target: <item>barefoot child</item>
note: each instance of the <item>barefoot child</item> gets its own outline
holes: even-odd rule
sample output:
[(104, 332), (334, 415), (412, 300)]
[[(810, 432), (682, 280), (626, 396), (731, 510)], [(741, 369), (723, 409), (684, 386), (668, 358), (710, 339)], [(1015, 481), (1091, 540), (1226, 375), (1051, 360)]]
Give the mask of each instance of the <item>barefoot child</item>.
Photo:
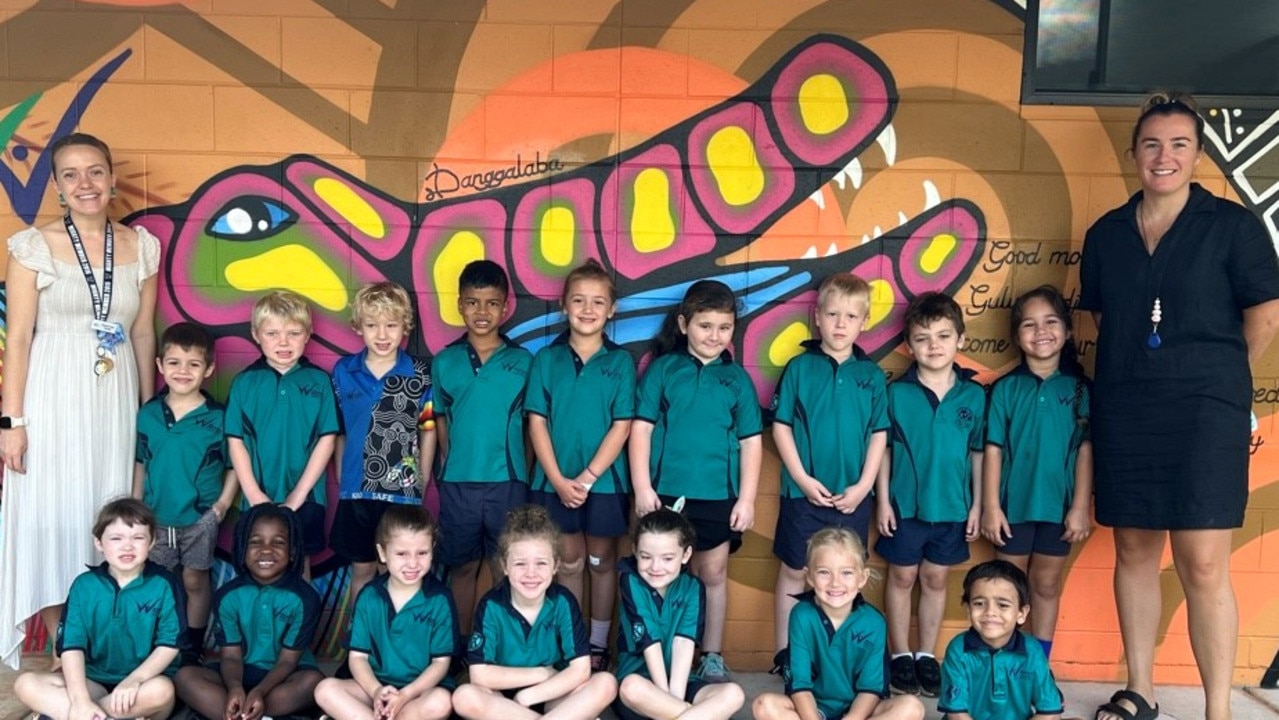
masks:
[(543, 507), (527, 505), (512, 510), (498, 542), (499, 557), (505, 576), (479, 603), (468, 645), (470, 683), (459, 687), (453, 697), (455, 712), (468, 720), (533, 720), (544, 716), (564, 720), (586, 720), (597, 717), (616, 696), (616, 681), (610, 673), (591, 673), (588, 642), (580, 611), (571, 593), (553, 582), (559, 562), (559, 532)]
[(334, 720), (373, 720), (377, 718), (396, 718), (400, 720), (441, 720), (450, 716), (452, 679), (447, 675), (457, 640), (456, 612), (448, 589), (430, 573), (437, 526), (425, 507), (395, 504), (382, 512), (376, 531), (376, 551), (389, 572), (367, 582), (356, 602), (350, 636), (348, 661), (352, 679), (324, 679), (316, 689), (316, 703)]
[(705, 593), (702, 583), (684, 569), (692, 554), (695, 531), (683, 515), (663, 507), (638, 519), (634, 533), (635, 557), (624, 560), (620, 567), (621, 597), (618, 676), (620, 683), (618, 700), (612, 705), (616, 715), (624, 720), (679, 717), (685, 720), (727, 720), (744, 704), (744, 691), (735, 683), (709, 684), (689, 672), (704, 623)]
[(321, 599), (302, 575), (304, 556), (302, 532), (297, 515), (285, 506), (264, 502), (247, 510), (236, 524), (233, 551), (238, 576), (221, 587), (215, 596), (214, 619), (215, 640), (220, 647), (220, 662), (207, 667), (190, 666), (180, 669), (177, 679), (178, 696), (203, 717), (251, 720), (295, 714), (312, 707), (315, 687), (323, 677), (309, 648), (318, 622)]

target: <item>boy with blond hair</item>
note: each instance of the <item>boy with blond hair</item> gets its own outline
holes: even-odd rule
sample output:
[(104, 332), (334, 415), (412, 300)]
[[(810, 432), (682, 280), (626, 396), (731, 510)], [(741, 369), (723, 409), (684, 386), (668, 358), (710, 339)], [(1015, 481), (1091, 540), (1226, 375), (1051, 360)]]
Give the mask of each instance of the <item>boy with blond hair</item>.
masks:
[(870, 288), (864, 280), (847, 272), (828, 276), (819, 286), (814, 318), (819, 337), (801, 343), (804, 351), (787, 362), (771, 403), (774, 416), (773, 435), (783, 467), (779, 514), (774, 539), (774, 554), (781, 560), (775, 591), (775, 672), (785, 671), (789, 613), (805, 586), (804, 566), (807, 540), (822, 527), (843, 527), (855, 531), (865, 546), (870, 518), (869, 494), (873, 488), (887, 442), (887, 422), (884, 372), (854, 344), (870, 315)]
[[(310, 307), (302, 297), (290, 291), (273, 291), (260, 298), (253, 307), (251, 320), (252, 336), (262, 350), (262, 356), (234, 378), (228, 397), (225, 424), (229, 452), (247, 507), (269, 502), (285, 505), (297, 513), (301, 522), (305, 554), (309, 556), (324, 549), (325, 489), (320, 482), (335, 445), (335, 438), (340, 429), (332, 383), (328, 374), (305, 358), (303, 352), (312, 330)], [(305, 570), (309, 578), (309, 560)]]
[(343, 427), (336, 446), (339, 481), (339, 500), (330, 537), (330, 549), (353, 566), (348, 590), (351, 606), (363, 586), (376, 575), (378, 559), (375, 536), (382, 515), (393, 505), (421, 505), (430, 477), (435, 448), (429, 360), (408, 355), (400, 346), (413, 327), (413, 306), (406, 290), (394, 282), (379, 282), (361, 287), (352, 303), (351, 325), (364, 342), (364, 349), (337, 361), (331, 373)]

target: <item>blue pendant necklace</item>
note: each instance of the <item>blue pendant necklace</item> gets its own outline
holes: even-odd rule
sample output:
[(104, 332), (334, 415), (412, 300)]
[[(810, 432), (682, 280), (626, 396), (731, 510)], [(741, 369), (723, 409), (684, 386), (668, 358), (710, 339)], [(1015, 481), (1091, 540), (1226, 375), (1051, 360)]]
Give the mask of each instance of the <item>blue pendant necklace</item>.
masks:
[[(1153, 301), (1150, 319), (1152, 327), (1147, 339), (1147, 346), (1152, 349), (1158, 349), (1163, 343), (1158, 331), (1162, 318), (1162, 311), (1161, 300), (1158, 294), (1158, 288), (1161, 282), (1157, 282), (1156, 291)], [(1136, 210), (1136, 216), (1139, 232), (1144, 245), (1148, 247), (1152, 265), (1154, 261), (1153, 256), (1153, 247), (1157, 247), (1163, 236), (1154, 239), (1153, 244), (1149, 242), (1144, 220), (1142, 216), (1142, 208), (1140, 203)]]

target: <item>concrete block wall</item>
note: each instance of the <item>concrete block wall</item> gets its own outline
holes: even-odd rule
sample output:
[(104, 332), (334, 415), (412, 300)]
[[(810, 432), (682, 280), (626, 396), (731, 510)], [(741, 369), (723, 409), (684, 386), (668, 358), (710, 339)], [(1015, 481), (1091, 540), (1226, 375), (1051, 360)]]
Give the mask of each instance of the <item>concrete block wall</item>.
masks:
[[(1077, 297), (1078, 250), (1087, 225), (1137, 188), (1125, 151), (1133, 110), (1019, 105), (1023, 21), (1015, 4), (992, 0), (788, 0), (464, 0), (460, 2), (350, 2), (193, 0), (175, 6), (151, 0), (0, 0), (0, 236), (59, 214), (40, 151), (71, 125), (103, 137), (115, 148), (120, 195), (115, 209), (158, 231), (175, 263), (166, 267), (161, 321), (193, 316), (229, 338), (246, 336), (244, 305), (261, 287), (284, 286), (330, 300), (310, 352), (323, 364), (352, 349), (353, 336), (341, 333), (347, 292), (361, 282), (388, 277), (409, 285), (422, 304), (423, 322), (414, 350), (436, 350), (459, 333), (445, 279), (469, 256), (452, 243), (466, 228), (477, 229), (484, 253), (511, 263), (542, 246), (508, 252), (506, 223), (460, 220), (446, 211), (488, 198), (512, 212), (531, 189), (582, 176), (591, 188), (575, 227), (599, 222), (593, 253), (609, 256), (625, 293), (638, 293), (689, 280), (689, 269), (778, 268), (809, 283), (745, 319), (738, 355), (756, 377), (763, 403), (788, 350), (778, 339), (809, 311), (807, 289), (838, 262), (877, 280), (874, 353), (893, 375), (908, 364), (891, 331), (910, 290), (887, 281), (908, 261), (894, 229), (929, 217), (929, 198), (976, 208), (978, 233), (959, 237), (948, 261), (960, 269), (934, 286), (954, 292), (970, 321), (963, 361), (990, 381), (1017, 362), (1006, 310), (1014, 295), (1048, 281)], [(741, 166), (707, 167), (692, 161), (689, 118), (721, 107), (822, 33), (847, 38), (879, 62), (894, 88), (893, 143), (870, 143), (857, 155), (860, 179), (824, 164), (764, 166), (768, 182), (788, 175), (819, 190), (814, 199), (792, 198), (733, 237), (681, 236), (681, 260), (640, 272), (627, 264), (625, 241), (602, 214), (615, 155), (647, 143), (677, 150), (651, 164), (681, 182), (667, 207), (717, 218), (686, 184), (723, 170), (720, 190), (732, 186)], [(1252, 498), (1232, 563), (1242, 612), (1236, 681), (1256, 682), (1279, 648), (1279, 622), (1271, 589), (1279, 578), (1276, 408), (1279, 404), (1278, 348), (1257, 367)], [(1121, 672), (1121, 653), (1110, 588), (1113, 546), (1103, 530), (1071, 557), (1054, 659), (1060, 678), (1112, 679)], [(777, 510), (778, 462), (769, 441), (756, 530), (734, 558), (726, 650), (732, 665), (765, 668), (772, 656), (772, 527)], [(1234, 139), (1212, 146), (1198, 170), (1203, 185), (1265, 213), (1270, 162), (1247, 139), (1269, 132), (1264, 116), (1221, 108), (1207, 118), (1214, 129), (1232, 119)], [(278, 238), (226, 238), (207, 231), (218, 212), (246, 207), (245, 198), (264, 198), (298, 217)], [(1164, 596), (1157, 681), (1196, 682), (1180, 597)], [(554, 328), (554, 280), (567, 268), (544, 262), (517, 279), (519, 320)], [(229, 278), (226, 267), (289, 244), (328, 267), (336, 284), (258, 264), (249, 280)], [(223, 341), (216, 390), (256, 353), (246, 340)], [(956, 571), (945, 635), (964, 628)], [(1094, 328), (1081, 316), (1078, 337), (1085, 362), (1091, 363)], [(973, 559), (988, 557), (991, 549), (977, 543)], [(882, 584), (867, 591), (878, 603)]]

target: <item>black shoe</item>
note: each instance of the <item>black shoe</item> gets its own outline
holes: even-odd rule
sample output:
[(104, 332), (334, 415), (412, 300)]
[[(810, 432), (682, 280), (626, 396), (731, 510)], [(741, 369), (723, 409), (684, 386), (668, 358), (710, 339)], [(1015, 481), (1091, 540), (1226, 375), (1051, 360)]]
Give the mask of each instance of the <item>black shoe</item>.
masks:
[(786, 647), (776, 653), (773, 659), (773, 667), (769, 670), (769, 674), (781, 677), (785, 680), (789, 679), (789, 647)]
[(919, 681), (916, 676), (915, 661), (910, 655), (904, 655), (892, 659), (890, 665), (891, 676), (890, 683), (892, 691), (897, 694), (905, 694), (918, 695), (920, 691)]
[(922, 696), (933, 698), (939, 697), (941, 684), (941, 672), (940, 665), (934, 657), (923, 656), (914, 660), (914, 670)]
[(611, 658), (609, 648), (590, 645), (590, 665), (592, 673), (599, 672), (604, 672), (608, 670)]

